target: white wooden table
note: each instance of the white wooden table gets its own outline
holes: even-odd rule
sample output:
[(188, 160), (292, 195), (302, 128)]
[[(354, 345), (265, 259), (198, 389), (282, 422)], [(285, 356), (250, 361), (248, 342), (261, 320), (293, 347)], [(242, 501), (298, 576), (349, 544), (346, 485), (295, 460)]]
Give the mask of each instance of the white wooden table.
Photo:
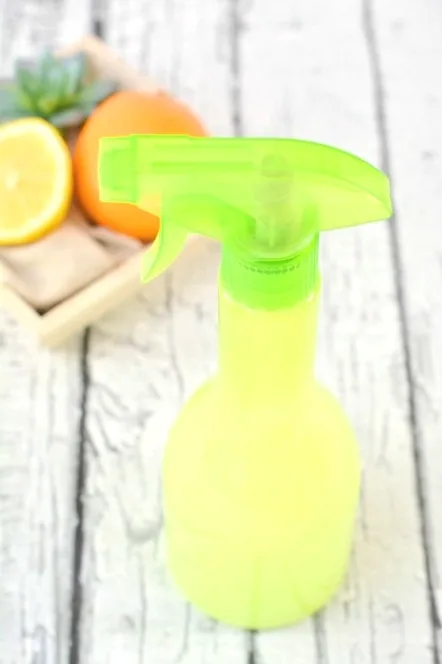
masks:
[(365, 465), (362, 499), (353, 560), (346, 585), (325, 612), (291, 629), (251, 634), (224, 627), (196, 613), (170, 586), (164, 569), (159, 473), (164, 436), (180, 403), (213, 368), (216, 350), (216, 297), (217, 247), (201, 242), (185, 255), (172, 272), (57, 352), (40, 350), (10, 318), (0, 313), (0, 664), (436, 664), (442, 662), (442, 581), (442, 97), (442, 4), (434, 0), (104, 0), (99, 7), (90, 0), (0, 0), (0, 76), (10, 72), (15, 55), (35, 55), (43, 46), (66, 43), (96, 29), (125, 58), (190, 103), (217, 134), (294, 136), (327, 142), (352, 151), (388, 170), (393, 182), (396, 216), (391, 222), (328, 235), (322, 242), (324, 289), (318, 372), (341, 397), (358, 431)]

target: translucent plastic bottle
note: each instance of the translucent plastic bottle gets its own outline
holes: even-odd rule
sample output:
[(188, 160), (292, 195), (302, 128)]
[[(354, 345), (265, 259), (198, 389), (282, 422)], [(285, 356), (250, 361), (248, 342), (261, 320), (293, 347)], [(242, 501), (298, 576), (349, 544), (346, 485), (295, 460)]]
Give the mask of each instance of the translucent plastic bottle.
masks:
[(351, 155), (317, 144), (286, 140), (164, 137), (135, 137), (103, 140), (101, 155), (101, 196), (106, 200), (132, 202), (155, 212), (161, 200), (163, 213), (160, 235), (147, 256), (143, 277), (149, 279), (165, 269), (182, 249), (188, 232), (198, 232), (223, 242), (219, 287), (219, 364), (217, 373), (192, 396), (173, 426), (165, 454), (164, 491), (168, 562), (173, 578), (190, 601), (215, 618), (237, 626), (260, 629), (287, 625), (308, 616), (324, 605), (338, 587), (346, 571), (358, 499), (360, 472), (358, 449), (351, 427), (338, 401), (315, 380), (314, 367), (319, 296), (318, 249), (320, 231), (386, 218), (391, 213), (388, 181), (380, 171)]

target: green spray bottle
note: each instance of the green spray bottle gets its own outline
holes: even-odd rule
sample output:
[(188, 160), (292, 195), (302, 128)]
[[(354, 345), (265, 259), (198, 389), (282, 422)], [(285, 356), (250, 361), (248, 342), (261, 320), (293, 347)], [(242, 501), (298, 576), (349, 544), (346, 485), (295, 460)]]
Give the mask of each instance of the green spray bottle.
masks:
[(100, 153), (100, 194), (103, 201), (130, 203), (161, 214), (161, 231), (144, 260), (142, 279), (147, 282), (167, 268), (183, 249), (189, 232), (204, 235), (223, 243), (219, 283), (219, 370), (185, 405), (171, 432), (165, 454), (163, 473), (165, 521), (168, 565), (178, 586), (195, 606), (225, 623), (252, 629), (274, 628), (299, 621), (322, 607), (336, 591), (346, 573), (360, 486), (360, 465), (357, 444), (351, 427), (338, 401), (314, 379), (314, 365), (319, 295), (318, 248), (320, 232), (384, 219), (392, 214), (388, 178), (374, 167), (352, 155), (324, 145), (287, 139), (205, 138), (139, 135), (102, 139)]

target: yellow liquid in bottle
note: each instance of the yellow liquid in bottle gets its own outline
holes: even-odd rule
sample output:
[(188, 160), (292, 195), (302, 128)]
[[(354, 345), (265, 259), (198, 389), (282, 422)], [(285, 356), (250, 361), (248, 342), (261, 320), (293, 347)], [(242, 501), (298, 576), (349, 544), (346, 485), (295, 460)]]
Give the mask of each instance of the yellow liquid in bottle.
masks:
[(331, 394), (315, 382), (313, 370), (319, 292), (293, 307), (276, 311), (249, 309), (234, 301), (220, 288), (220, 368), (218, 374), (198, 391), (184, 408), (171, 433), (164, 464), (164, 493), (168, 561), (172, 576), (192, 603), (218, 620), (245, 628), (264, 629), (294, 623), (310, 615), (325, 604), (338, 587), (345, 573), (351, 547), (353, 526), (358, 497), (360, 472), (358, 451), (352, 430), (339, 404)]

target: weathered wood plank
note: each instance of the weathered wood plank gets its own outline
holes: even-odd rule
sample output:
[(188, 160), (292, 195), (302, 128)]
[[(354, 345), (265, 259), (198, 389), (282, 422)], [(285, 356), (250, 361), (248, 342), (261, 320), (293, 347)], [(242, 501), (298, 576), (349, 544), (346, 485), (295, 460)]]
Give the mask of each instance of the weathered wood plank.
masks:
[(103, 23), (106, 27), (106, 41), (120, 52), (130, 64), (143, 68), (159, 85), (173, 92), (188, 103), (204, 119), (212, 133), (224, 135), (232, 132), (232, 87), (235, 81), (232, 76), (231, 27), (230, 4), (228, 0), (194, 0), (185, 3), (175, 0), (168, 2), (141, 0), (129, 0), (123, 4), (115, 0), (105, 5), (101, 13)]
[[(414, 461), (403, 344), (391, 254), (391, 240), (387, 223), (328, 235), (323, 240), (324, 303), (321, 335), (319, 373), (341, 397), (359, 435), (365, 469), (361, 507), (354, 556), (346, 586), (327, 610), (315, 619), (315, 656), (304, 626), (278, 633), (257, 635), (257, 646), (263, 664), (278, 664), (295, 661), (345, 664), (399, 661), (408, 664), (433, 662), (428, 599), (414, 473)], [(239, 19), (242, 37), (238, 69), (241, 123), (248, 134), (289, 135), (336, 144), (379, 164), (381, 148), (375, 111), (373, 74), (361, 20), (364, 3), (347, 0), (327, 4), (316, 0), (296, 2), (256, 0), (245, 7)], [(412, 185), (410, 169), (408, 179), (403, 175), (403, 190)]]
[[(192, 664), (246, 664), (249, 636), (243, 632), (218, 625), (192, 610), (169, 583), (164, 566), (160, 496), (160, 468), (166, 433), (181, 402), (206, 377), (216, 358), (216, 282), (218, 251), (213, 245), (202, 242), (192, 245), (172, 271), (149, 286), (142, 294), (94, 327), (91, 333), (89, 363), (90, 390), (88, 395), (85, 505), (83, 578), (84, 582), (82, 663), (87, 664), (171, 664), (177, 662)], [(114, 0), (100, 10), (104, 37), (133, 65), (140, 67), (151, 77), (183, 98), (208, 120), (211, 131), (231, 132), (230, 75), (227, 3), (199, 0), (192, 2), (121, 2)]]
[[(7, 315), (0, 312), (0, 634), (0, 664), (63, 664), (68, 658), (70, 634), (71, 572), (75, 519), (75, 477), (81, 394), (80, 339), (74, 339), (56, 354), (36, 348), (33, 342)], [(64, 3), (33, 1), (0, 4), (0, 75), (5, 76), (11, 73), (14, 59), (18, 56), (35, 56), (43, 47), (55, 44), (58, 31), (63, 26), (65, 37), (76, 39), (82, 32)]]
[(439, 82), (442, 63), (442, 6), (427, 0), (421, 2), (387, 3), (372, 0), (367, 9), (370, 47), (374, 63), (378, 68), (377, 102), (381, 127), (385, 136), (384, 161), (391, 174), (395, 195), (396, 220), (392, 230), (392, 238), (400, 268), (399, 275), (405, 327), (408, 334), (407, 350), (412, 386), (410, 401), (415, 442), (415, 454), (418, 465), (418, 481), (427, 549), (427, 564), (431, 574), (428, 583), (433, 609), (434, 638), (439, 644), (439, 663), (442, 659), (442, 524), (439, 514), (442, 503), (442, 458), (440, 452), (442, 433), (442, 237), (441, 229), (442, 201), (441, 177), (442, 137), (441, 111), (442, 91)]
[(70, 627), (71, 573), (74, 513), (75, 477), (81, 384), (78, 342), (72, 342), (56, 356), (35, 349), (11, 320), (2, 316), (0, 320), (1, 339), (0, 346), (0, 576), (2, 580), (0, 591), (0, 663), (5, 664), (43, 662), (59, 664), (67, 660)]
[(7, 0), (0, 0), (0, 57), (2, 76), (6, 76), (12, 73), (14, 60), (18, 57), (34, 57), (46, 48), (69, 43), (82, 37), (91, 30), (92, 6), (92, 0), (22, 0), (12, 3)]

